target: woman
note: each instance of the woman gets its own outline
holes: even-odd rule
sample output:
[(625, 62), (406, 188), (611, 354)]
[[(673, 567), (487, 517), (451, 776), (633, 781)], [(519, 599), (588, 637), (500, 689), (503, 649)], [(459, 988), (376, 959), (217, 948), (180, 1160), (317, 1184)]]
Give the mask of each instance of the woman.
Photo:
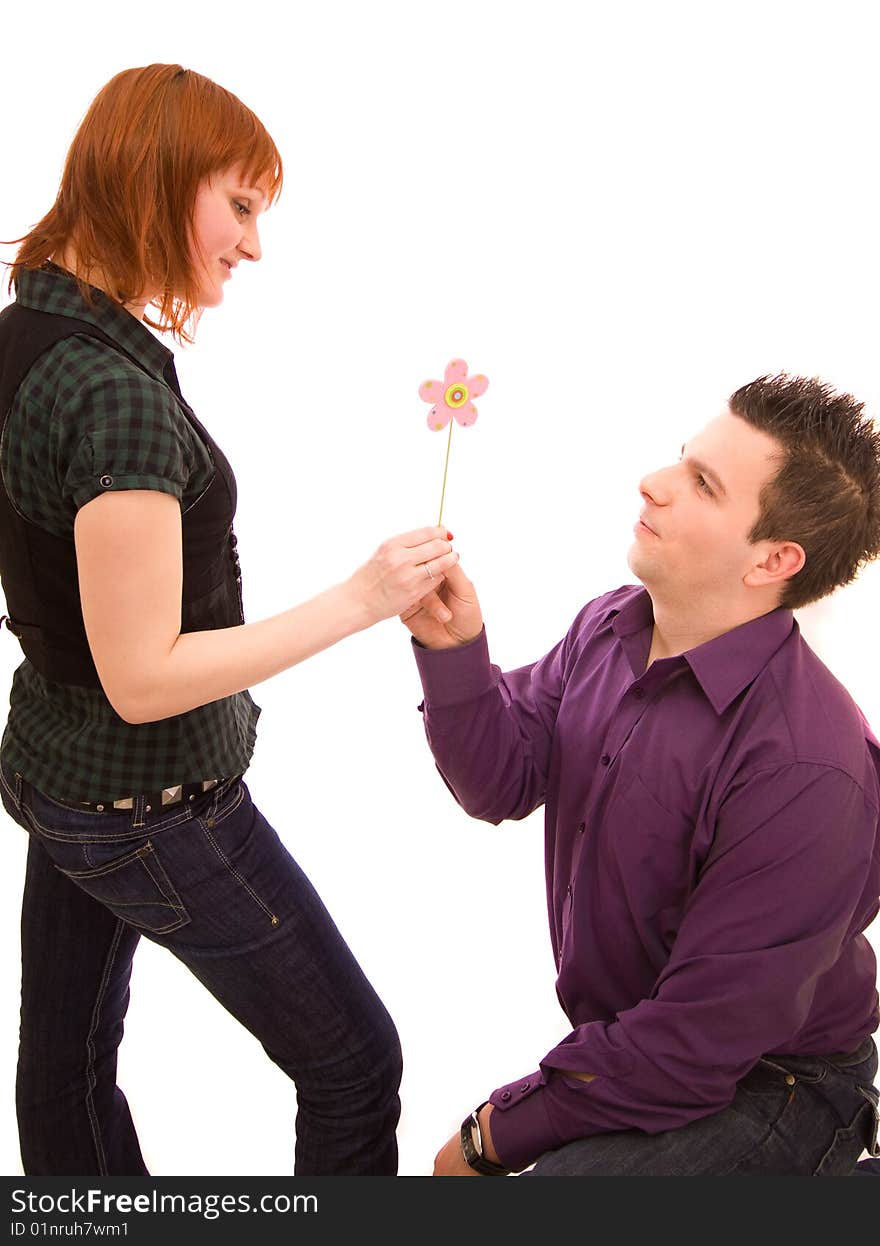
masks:
[(73, 139), (56, 204), (23, 241), (11, 270), (17, 300), (0, 315), (0, 566), (11, 628), (26, 654), (13, 679), (9, 717), (0, 752), (3, 804), (30, 835), (22, 921), (22, 1022), (16, 1098), (23, 1162), (27, 1174), (145, 1174), (146, 1170), (126, 1100), (116, 1083), (116, 1058), (127, 1005), (131, 961), (141, 934), (170, 949), (263, 1046), (297, 1086), (296, 1173), (396, 1173), (400, 1048), (395, 1028), (308, 881), (256, 807), (242, 778), (252, 755), (258, 711), (246, 689), (427, 596), (427, 609), (447, 615), (432, 590), (457, 560), (444, 529), (426, 528), (392, 539), (346, 581), (278, 616), (245, 625), (234, 532), (235, 481), (224, 455), (180, 395), (172, 355), (142, 323), (189, 340), (201, 309), (217, 305), (238, 262), (259, 260), (258, 217), (281, 190), (281, 162), (273, 142), (255, 115), (225, 89), (180, 66), (153, 65), (117, 74), (98, 95)]

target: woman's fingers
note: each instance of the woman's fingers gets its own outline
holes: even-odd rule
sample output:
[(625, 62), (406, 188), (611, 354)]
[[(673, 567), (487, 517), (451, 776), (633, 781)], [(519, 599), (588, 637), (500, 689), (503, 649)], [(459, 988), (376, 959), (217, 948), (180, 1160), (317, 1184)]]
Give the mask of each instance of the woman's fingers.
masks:
[(447, 542), (451, 539), (451, 535), (446, 527), (434, 525), (409, 531), (390, 538), (385, 544), (410, 548), (414, 548), (422, 545), (429, 541), (441, 539)]
[(429, 557), (414, 566), (414, 571), (419, 575), (423, 575), (429, 580), (442, 580), (450, 569), (458, 562), (459, 556), (456, 551), (452, 550), (433, 557)]

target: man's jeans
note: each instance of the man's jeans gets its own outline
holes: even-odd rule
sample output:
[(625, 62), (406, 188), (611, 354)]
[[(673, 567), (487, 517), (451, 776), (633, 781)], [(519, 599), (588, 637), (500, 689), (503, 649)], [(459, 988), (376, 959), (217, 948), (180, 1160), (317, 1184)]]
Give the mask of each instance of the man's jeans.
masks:
[(854, 1166), (865, 1148), (877, 1155), (877, 1091), (872, 1084), (878, 1067), (876, 1047), (870, 1037), (852, 1055), (828, 1058), (776, 1056), (762, 1060), (739, 1084), (734, 1100), (726, 1109), (677, 1129), (653, 1135), (630, 1130), (581, 1139), (542, 1156), (526, 1176), (651, 1176), (868, 1175), (870, 1160), (861, 1171)]
[(295, 1082), (297, 1097), (295, 1171), (299, 1174), (396, 1174), (401, 1052), (395, 1027), (311, 885), (252, 801), (243, 778), (229, 779), (190, 803), (146, 812), (139, 798), (132, 810), (103, 813), (83, 811), (43, 796), (18, 775), (1, 773), (0, 794), (8, 814), (30, 833), (22, 919), (22, 1014), (16, 1101), (24, 1172), (36, 1175), (137, 1175), (147, 1173), (126, 1099), (116, 1084), (117, 1050), (127, 1009), (132, 959), (141, 934), (171, 950), (226, 1009), (260, 1040), (270, 1058)]

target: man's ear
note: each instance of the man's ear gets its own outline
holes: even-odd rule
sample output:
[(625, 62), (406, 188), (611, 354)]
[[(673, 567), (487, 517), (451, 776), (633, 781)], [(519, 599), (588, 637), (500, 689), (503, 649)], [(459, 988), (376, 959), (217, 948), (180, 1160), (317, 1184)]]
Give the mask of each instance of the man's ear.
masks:
[(781, 587), (784, 582), (799, 572), (805, 564), (806, 556), (802, 547), (796, 542), (761, 542), (759, 559), (745, 575), (742, 582), (750, 587), (759, 587), (777, 585)]

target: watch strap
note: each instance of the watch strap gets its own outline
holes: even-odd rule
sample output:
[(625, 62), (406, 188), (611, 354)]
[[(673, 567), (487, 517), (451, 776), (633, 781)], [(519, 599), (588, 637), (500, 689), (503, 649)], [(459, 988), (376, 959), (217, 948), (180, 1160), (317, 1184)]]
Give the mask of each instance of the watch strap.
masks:
[(486, 1104), (488, 1099), (474, 1109), (462, 1122), (460, 1134), (462, 1155), (467, 1164), (482, 1175), (491, 1176), (508, 1176), (510, 1171), (507, 1167), (488, 1160), (483, 1153), (483, 1143), (478, 1114)]

